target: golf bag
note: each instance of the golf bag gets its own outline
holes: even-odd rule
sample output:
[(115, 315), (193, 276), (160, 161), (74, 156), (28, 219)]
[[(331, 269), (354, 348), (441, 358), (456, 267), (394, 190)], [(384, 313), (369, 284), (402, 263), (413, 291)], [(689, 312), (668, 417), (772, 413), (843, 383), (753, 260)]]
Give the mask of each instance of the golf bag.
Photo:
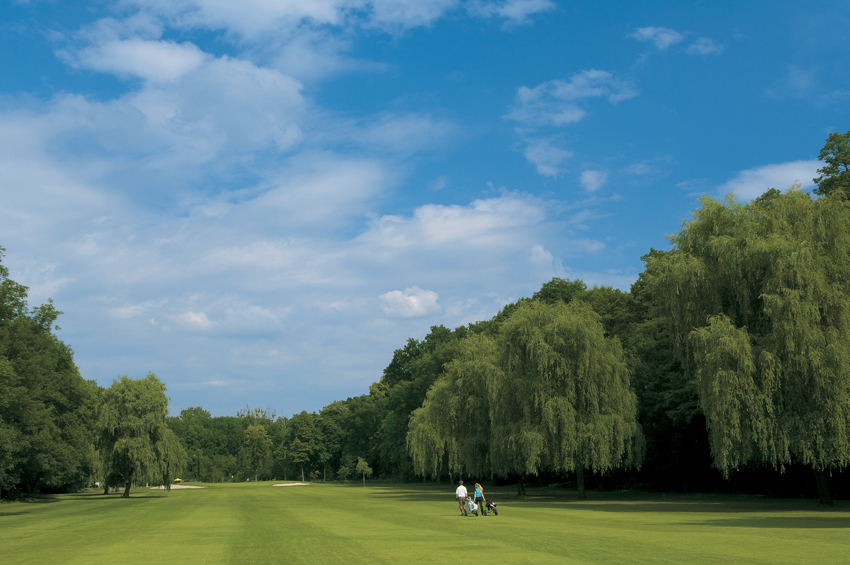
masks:
[(468, 499), (467, 504), (467, 510), (469, 514), (474, 514), (472, 515), (478, 516), (478, 506), (472, 499)]
[(491, 512), (495, 515), (498, 515), (498, 511), (494, 502), (488, 500), (485, 505), (487, 510)]

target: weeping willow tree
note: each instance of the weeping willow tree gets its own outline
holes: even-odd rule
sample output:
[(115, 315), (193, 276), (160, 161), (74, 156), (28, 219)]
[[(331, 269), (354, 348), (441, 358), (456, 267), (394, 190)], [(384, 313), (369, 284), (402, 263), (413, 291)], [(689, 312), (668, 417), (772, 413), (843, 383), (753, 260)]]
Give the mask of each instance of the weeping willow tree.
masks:
[(123, 497), (128, 497), (133, 482), (146, 482), (170, 485), (173, 476), (185, 462), (185, 451), (176, 436), (167, 426), (168, 402), (165, 385), (151, 372), (144, 378), (135, 380), (122, 376), (103, 392), (98, 421), (99, 435), (97, 444), (101, 460), (101, 470), (106, 486), (111, 481), (125, 486)]
[[(636, 419), (636, 402), (618, 339), (606, 338), (597, 314), (584, 302), (548, 304), (524, 301), (504, 323), (496, 341), (483, 335), (465, 339), (461, 354), (446, 367), (444, 375), (432, 386), (422, 407), (412, 414), (407, 442), (419, 474), (438, 474), (445, 464), (449, 472), (485, 475), (535, 475), (541, 471), (576, 471), (580, 497), (584, 498), (584, 470), (602, 473), (620, 465), (639, 464), (643, 454), (643, 437)], [(522, 478), (517, 487), (524, 494)]]
[(495, 474), (515, 473), (533, 475), (542, 470), (576, 472), (579, 497), (585, 499), (584, 472), (603, 473), (620, 466), (639, 465), (642, 460), (644, 441), (640, 426), (636, 421), (637, 405), (619, 339), (606, 337), (598, 315), (585, 302), (559, 303), (550, 306), (536, 302), (523, 303), (503, 325), (501, 335), (501, 373), (494, 384), (492, 395), (492, 420), (491, 459)]
[(747, 464), (769, 464), (781, 470), (792, 462), (813, 467), (822, 504), (831, 504), (824, 472), (850, 463), (850, 203), (834, 195), (814, 200), (795, 186), (784, 194), (772, 189), (746, 206), (729, 197), (722, 203), (705, 196), (693, 217), (672, 240), (673, 251), (654, 255), (647, 264), (647, 278), (658, 313), (664, 316), (677, 339), (683, 364), (697, 383), (701, 407), (706, 416), (714, 465), (726, 476)]
[(470, 336), (462, 341), (459, 355), (445, 366), (443, 374), (429, 390), (422, 407), (413, 412), (410, 419), (407, 444), (413, 460), (415, 472), (421, 475), (437, 477), (446, 472), (450, 475), (485, 476), (491, 473), (489, 456), (490, 436), (490, 406), (493, 383), (497, 381), (500, 371), (497, 365), (498, 351), (496, 342), (484, 334)]

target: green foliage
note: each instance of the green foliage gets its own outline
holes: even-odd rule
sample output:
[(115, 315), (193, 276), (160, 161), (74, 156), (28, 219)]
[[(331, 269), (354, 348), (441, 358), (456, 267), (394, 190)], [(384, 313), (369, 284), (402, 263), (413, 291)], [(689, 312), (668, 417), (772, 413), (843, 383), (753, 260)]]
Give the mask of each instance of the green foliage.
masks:
[(365, 487), (365, 478), (367, 475), (370, 476), (373, 474), (373, 470), (363, 458), (358, 458), (358, 460), (355, 468), (355, 472), (360, 475), (362, 475), (363, 480), (363, 484)]
[(168, 403), (165, 385), (150, 371), (145, 378), (133, 380), (125, 375), (115, 380), (109, 388), (103, 391), (98, 417), (98, 447), (103, 467), (103, 478), (105, 482), (125, 485), (124, 497), (128, 496), (133, 482), (147, 482), (155, 484), (168, 484), (185, 462), (185, 453), (177, 437), (167, 425)]
[(304, 470), (305, 464), (309, 475), (310, 470), (327, 460), (328, 454), (324, 444), (324, 437), (318, 422), (318, 416), (314, 413), (302, 412), (291, 417), (289, 422), (291, 438), (288, 451), (293, 462), (299, 465), (302, 481), (305, 480)]
[(605, 337), (597, 314), (585, 303), (578, 301), (570, 304), (558, 303), (552, 306), (536, 303), (523, 304), (503, 326), (501, 343), (501, 382), (496, 383), (492, 392), (492, 466), (496, 474), (517, 473), (535, 474), (542, 469), (557, 471), (583, 469), (603, 473), (621, 465), (639, 465), (643, 455), (643, 437), (636, 419), (637, 408), (621, 346), (618, 340)]
[(572, 281), (568, 279), (563, 279), (556, 277), (544, 284), (541, 289), (533, 294), (532, 299), (536, 300), (549, 304), (555, 304), (559, 302), (569, 303), (575, 298), (582, 295), (587, 289), (586, 285), (583, 281), (579, 280)]
[(458, 357), (446, 366), (446, 372), (432, 387), (423, 406), (413, 414), (407, 443), (419, 474), (439, 475), (445, 464), (449, 473), (519, 475), (588, 469), (602, 473), (621, 465), (639, 465), (643, 455), (643, 438), (636, 417), (636, 397), (629, 384), (629, 375), (619, 341), (605, 336), (597, 314), (582, 300), (567, 304), (559, 300), (550, 305), (536, 301), (523, 301), (503, 323), (497, 341), (480, 334), (463, 340)]
[(481, 334), (468, 337), (460, 342), (460, 349), (457, 357), (446, 365), (444, 375), (435, 382), (428, 392), (424, 404), (411, 414), (407, 444), (417, 474), (438, 477), (444, 473), (484, 475), (490, 472), (490, 406), (492, 385), (499, 379), (498, 350), (496, 342), (488, 336)]
[[(58, 491), (76, 488), (86, 483), (93, 468), (94, 460), (91, 438), (98, 392), (94, 384), (83, 380), (73, 360), (73, 351), (53, 334), (53, 326), (59, 314), (51, 302), (30, 310), (26, 302), (27, 288), (8, 278), (8, 270), (0, 263), (0, 497), (20, 497), (46, 490)], [(0, 260), (4, 250), (0, 247)]]
[(726, 476), (749, 461), (780, 466), (798, 462), (820, 469), (846, 466), (850, 460), (850, 283), (850, 206), (842, 199), (824, 198), (813, 200), (797, 188), (783, 194), (773, 191), (745, 206), (728, 197), (724, 204), (705, 197), (691, 221), (673, 238), (674, 251), (651, 258), (647, 266), (647, 285), (655, 301), (656, 311), (666, 319), (685, 369), (698, 381), (701, 406), (706, 415), (714, 463)]
[(824, 195), (836, 194), (839, 198), (847, 199), (850, 195), (850, 131), (843, 134), (834, 132), (829, 135), (825, 144), (819, 154), (819, 159), (827, 164), (817, 171), (822, 174), (812, 180), (819, 185), (814, 191), (815, 194)]
[(244, 431), (244, 445), (241, 455), (250, 472), (254, 475), (254, 481), (258, 481), (258, 475), (261, 468), (269, 465), (272, 453), (272, 441), (269, 437), (264, 427), (260, 425), (251, 425)]

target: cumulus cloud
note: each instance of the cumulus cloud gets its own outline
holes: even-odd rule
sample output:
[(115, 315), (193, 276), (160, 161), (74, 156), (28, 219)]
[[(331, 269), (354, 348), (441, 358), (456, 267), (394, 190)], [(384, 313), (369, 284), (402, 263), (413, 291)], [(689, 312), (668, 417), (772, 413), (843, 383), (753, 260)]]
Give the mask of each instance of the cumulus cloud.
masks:
[(748, 200), (758, 197), (770, 188), (785, 190), (796, 182), (800, 182), (803, 188), (814, 186), (813, 178), (817, 176), (817, 169), (824, 165), (818, 160), (801, 160), (777, 164), (773, 164), (756, 167), (742, 171), (717, 189), (720, 194), (734, 193), (739, 199)]
[[(282, 411), (320, 408), (322, 400), (361, 393), (406, 336), (422, 336), (431, 320), (452, 325), (488, 318), (506, 303), (539, 287), (542, 280), (561, 272), (559, 257), (598, 253), (605, 245), (590, 238), (575, 240), (576, 225), (559, 217), (568, 205), (518, 192), (489, 190), (487, 196), (448, 204), (419, 200), (388, 215), (380, 207), (411, 173), (411, 155), (448, 144), (460, 131), (456, 124), (428, 113), (398, 110), (362, 116), (338, 115), (318, 107), (312, 92), (293, 76), (317, 77), (361, 63), (343, 60), (350, 31), (360, 26), (394, 31), (428, 25), (460, 6), (457, 0), (328, 0), (226, 3), (215, 0), (122, 0), (121, 8), (142, 9), (138, 15), (121, 20), (106, 18), (64, 39), (61, 59), (73, 67), (117, 76), (125, 82), (114, 97), (61, 93), (46, 101), (6, 105), (0, 112), (0, 174), (5, 187), (0, 214), (0, 242), (10, 250), (4, 261), (19, 282), (32, 285), (32, 304), (53, 296), (64, 313), (62, 338), (73, 345), (83, 374), (106, 383), (117, 374), (143, 375), (153, 369), (168, 383), (175, 407), (199, 403), (220, 414), (261, 397), (282, 403)], [(551, 125), (573, 105), (594, 97), (613, 102), (630, 96), (624, 83), (601, 71), (590, 71), (530, 90), (525, 101), (532, 122)], [(557, 175), (571, 154), (552, 140), (524, 145), (541, 174)], [(516, 23), (552, 7), (552, 2), (496, 1), (489, 16)], [(228, 57), (205, 52), (180, 33), (185, 30), (225, 30), (218, 37), (236, 47)], [(452, 192), (459, 195), (464, 178), (452, 176)], [(446, 177), (436, 177), (434, 190), (447, 186)], [(209, 385), (220, 386), (224, 393), (205, 394)]]
[(608, 173), (596, 170), (586, 170), (582, 172), (580, 179), (582, 185), (588, 193), (592, 193), (596, 191), (604, 185), (608, 178)]
[(666, 50), (671, 46), (683, 41), (684, 37), (682, 34), (671, 29), (662, 27), (645, 27), (638, 28), (628, 36), (640, 41), (652, 43), (658, 50)]
[(384, 313), (389, 316), (411, 317), (424, 316), (436, 312), (440, 308), (438, 302), (439, 296), (433, 291), (420, 289), (418, 286), (413, 286), (402, 291), (398, 290), (388, 292), (380, 295), (381, 307)]
[(356, 238), (360, 242), (374, 246), (402, 249), (412, 246), (449, 246), (454, 249), (504, 246), (507, 250), (522, 244), (517, 232), (524, 232), (544, 222), (547, 216), (545, 202), (530, 196), (514, 193), (510, 193), (496, 198), (474, 200), (469, 206), (429, 204), (417, 207), (411, 216), (386, 215), (377, 220), (369, 231)]
[(552, 140), (546, 139), (532, 139), (527, 141), (527, 145), (524, 151), (524, 155), (528, 161), (535, 165), (538, 173), (545, 176), (555, 177), (560, 175), (565, 171), (561, 166), (563, 162), (573, 156), (573, 152), (562, 149), (553, 144)]
[(74, 66), (123, 76), (129, 75), (156, 82), (170, 81), (198, 68), (211, 57), (203, 52), (195, 45), (187, 42), (180, 44), (168, 41), (135, 39), (113, 40), (104, 41), (92, 46), (85, 47), (73, 53), (63, 52), (63, 56)]
[(606, 71), (591, 69), (575, 74), (567, 80), (554, 80), (545, 82), (533, 88), (523, 86), (518, 89), (515, 105), (506, 117), (527, 126), (542, 126), (546, 125), (561, 126), (581, 120), (588, 114), (577, 103), (584, 98), (604, 98), (613, 104), (637, 96), (638, 92), (631, 82), (615, 78), (612, 74)]

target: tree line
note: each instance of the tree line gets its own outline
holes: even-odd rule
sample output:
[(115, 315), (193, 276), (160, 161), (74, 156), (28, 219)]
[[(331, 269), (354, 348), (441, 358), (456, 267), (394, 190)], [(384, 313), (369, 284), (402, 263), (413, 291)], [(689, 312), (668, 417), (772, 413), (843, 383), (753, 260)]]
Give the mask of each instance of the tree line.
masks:
[[(55, 337), (52, 328), (58, 314), (51, 303), (28, 310), (25, 290), (0, 271), (0, 496), (71, 487), (96, 479), (128, 489), (131, 482), (167, 482), (178, 473), (189, 479), (212, 482), (250, 479), (349, 480), (369, 475), (404, 481), (476, 477), (516, 483), (520, 492), (529, 482), (562, 484), (578, 488), (643, 488), (699, 491), (725, 489), (793, 495), (815, 492), (826, 505), (833, 491), (847, 495), (838, 479), (850, 456), (850, 132), (830, 135), (823, 149), (815, 197), (795, 186), (783, 193), (772, 188), (750, 203), (705, 197), (665, 251), (652, 250), (643, 257), (645, 268), (628, 292), (555, 277), (532, 296), (507, 305), (491, 319), (452, 329), (434, 325), (423, 340), (411, 339), (397, 351), (368, 393), (329, 404), (319, 411), (278, 418), (273, 411), (247, 407), (232, 417), (214, 417), (198, 406), (168, 418), (164, 385), (153, 375), (135, 381), (124, 377), (105, 390), (81, 378), (70, 349)], [(140, 418), (131, 408), (134, 402), (151, 406), (150, 414)]]

